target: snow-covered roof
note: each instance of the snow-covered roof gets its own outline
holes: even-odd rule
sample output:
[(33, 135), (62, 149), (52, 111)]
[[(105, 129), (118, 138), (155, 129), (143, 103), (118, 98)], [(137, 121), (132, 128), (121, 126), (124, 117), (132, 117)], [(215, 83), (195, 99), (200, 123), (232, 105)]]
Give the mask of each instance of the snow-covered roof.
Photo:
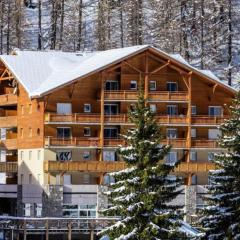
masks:
[[(146, 45), (137, 46), (122, 48), (96, 52), (77, 52), (73, 53), (69, 52), (53, 51), (16, 51), (14, 55), (1, 55), (0, 58), (20, 83), (24, 86), (30, 97), (39, 97), (57, 88), (68, 84), (76, 80), (87, 76), (95, 72), (103, 69), (122, 60), (141, 52), (149, 48), (153, 49), (161, 54), (166, 56), (176, 61), (180, 64), (205, 76), (206, 77), (223, 84), (214, 74), (209, 71), (198, 70), (190, 65), (178, 54), (168, 54), (154, 47)], [(235, 90), (227, 85), (226, 85), (230, 90)]]

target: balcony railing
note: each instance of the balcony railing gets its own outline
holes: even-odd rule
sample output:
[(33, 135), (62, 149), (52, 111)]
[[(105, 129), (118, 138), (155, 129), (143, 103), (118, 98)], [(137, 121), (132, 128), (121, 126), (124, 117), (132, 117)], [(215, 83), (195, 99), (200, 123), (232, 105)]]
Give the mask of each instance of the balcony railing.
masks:
[(16, 138), (12, 139), (0, 140), (0, 148), (3, 148), (9, 150), (13, 150), (17, 149), (17, 139)]
[(18, 163), (16, 162), (0, 162), (0, 172), (9, 173), (16, 173), (18, 170)]
[(195, 148), (217, 148), (219, 147), (216, 141), (218, 140), (201, 139), (192, 139), (191, 142), (192, 147)]
[(223, 117), (218, 116), (214, 117), (215, 116), (206, 116), (198, 115), (196, 116), (192, 116), (192, 120), (191, 121), (192, 125), (219, 125), (223, 123), (225, 119), (227, 119), (230, 117), (228, 116), (221, 116)]
[(45, 161), (44, 164), (44, 171), (47, 172), (56, 172), (60, 171), (73, 172), (77, 172), (81, 171), (88, 172), (100, 172), (102, 173), (113, 172), (121, 170), (125, 168), (125, 164), (124, 162), (120, 162), (100, 161), (67, 161), (63, 162), (53, 161)]
[[(189, 97), (188, 96), (188, 92), (175, 92), (159, 91), (155, 91), (153, 92), (149, 92), (149, 93), (148, 97), (149, 101), (180, 101), (180, 102), (184, 101), (188, 101)], [(104, 94), (104, 98), (105, 100), (118, 101), (130, 101), (137, 100), (137, 95), (138, 95), (137, 91), (130, 91), (121, 90), (117, 91), (105, 91)]]
[(17, 125), (17, 116), (3, 116), (5, 117), (0, 117), (0, 128), (5, 128), (16, 127)]
[(0, 95), (0, 106), (11, 105), (16, 105), (17, 103), (17, 96), (13, 94), (3, 94), (5, 95)]
[(196, 163), (190, 162), (186, 163), (182, 162), (184, 163), (181, 163), (176, 167), (175, 172), (180, 172), (191, 173), (204, 172), (208, 172), (208, 171), (216, 169), (215, 165), (212, 163), (200, 163), (202, 162)]

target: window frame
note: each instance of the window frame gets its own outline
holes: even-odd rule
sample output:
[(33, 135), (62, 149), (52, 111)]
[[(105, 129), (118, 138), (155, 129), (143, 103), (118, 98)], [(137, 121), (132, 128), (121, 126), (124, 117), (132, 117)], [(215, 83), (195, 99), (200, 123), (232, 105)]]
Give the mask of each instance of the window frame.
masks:
[[(152, 91), (156, 91), (157, 87), (156, 81), (154, 80), (150, 80), (149, 85), (149, 90)], [(152, 89), (151, 84), (154, 84), (154, 86)]]

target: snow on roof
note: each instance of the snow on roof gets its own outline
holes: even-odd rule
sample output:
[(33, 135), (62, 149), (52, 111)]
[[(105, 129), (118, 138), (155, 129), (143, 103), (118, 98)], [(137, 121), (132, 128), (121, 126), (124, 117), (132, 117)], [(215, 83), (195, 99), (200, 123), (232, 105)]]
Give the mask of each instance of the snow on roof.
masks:
[[(199, 70), (192, 67), (178, 54), (168, 54), (156, 48), (146, 45), (137, 46), (94, 52), (77, 52), (73, 53), (69, 52), (53, 51), (15, 51), (15, 55), (1, 55), (0, 58), (3, 62), (10, 70), (20, 83), (24, 86), (30, 97), (39, 97), (61, 86), (68, 84), (77, 79), (83, 78), (88, 75), (105, 68), (112, 64), (119, 62), (121, 60), (150, 48), (157, 50), (159, 53), (175, 60), (181, 64), (198, 72), (215, 81), (221, 82), (223, 84), (212, 72), (204, 70)], [(228, 86), (226, 86), (232, 90), (234, 89)]]

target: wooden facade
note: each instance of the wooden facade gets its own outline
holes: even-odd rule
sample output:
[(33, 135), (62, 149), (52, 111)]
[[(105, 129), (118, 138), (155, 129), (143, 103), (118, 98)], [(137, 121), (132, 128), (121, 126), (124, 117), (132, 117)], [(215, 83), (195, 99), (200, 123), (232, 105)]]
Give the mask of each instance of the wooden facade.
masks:
[[(118, 136), (132, 126), (129, 122), (127, 113), (132, 104), (136, 103), (138, 90), (143, 85), (146, 101), (156, 112), (156, 121), (161, 125), (164, 138), (163, 144), (170, 144), (173, 151), (182, 151), (179, 158), (182, 162), (175, 171), (183, 173), (185, 178), (203, 172), (207, 172), (215, 167), (206, 160), (200, 163), (196, 160), (191, 160), (191, 151), (197, 151), (214, 152), (218, 147), (216, 140), (209, 137), (209, 129), (216, 129), (229, 115), (228, 107), (235, 95), (235, 91), (215, 80), (191, 69), (186, 65), (180, 63), (163, 54), (162, 55), (152, 49), (149, 49), (135, 55), (122, 60), (83, 78), (74, 81), (67, 85), (58, 87), (40, 98), (30, 98), (27, 92), (21, 84), (17, 83), (17, 91), (9, 88), (7, 83), (11, 83), (16, 80), (11, 73), (11, 69), (7, 69), (3, 64), (1, 72), (0, 103), (2, 114), (0, 118), (0, 128), (16, 129), (9, 139), (1, 141), (1, 146), (9, 150), (34, 149), (41, 148), (51, 153), (56, 159), (44, 159), (43, 171), (49, 176), (57, 173), (86, 172), (96, 173), (99, 178), (99, 173), (104, 174), (124, 168), (123, 162), (110, 162), (106, 161), (104, 152), (115, 151), (119, 144), (127, 144)], [(96, 150), (87, 161), (81, 161), (77, 158), (73, 157), (66, 162), (57, 161), (58, 152), (72, 152), (76, 150), (81, 155), (93, 149)], [(63, 113), (58, 111), (58, 104), (70, 104), (71, 108), (70, 112)], [(213, 107), (221, 107), (221, 114), (211, 115), (209, 109)], [(167, 132), (173, 128), (177, 135), (170, 139)], [(108, 82), (112, 82), (114, 86), (106, 87)], [(115, 136), (105, 136), (107, 131)]]

